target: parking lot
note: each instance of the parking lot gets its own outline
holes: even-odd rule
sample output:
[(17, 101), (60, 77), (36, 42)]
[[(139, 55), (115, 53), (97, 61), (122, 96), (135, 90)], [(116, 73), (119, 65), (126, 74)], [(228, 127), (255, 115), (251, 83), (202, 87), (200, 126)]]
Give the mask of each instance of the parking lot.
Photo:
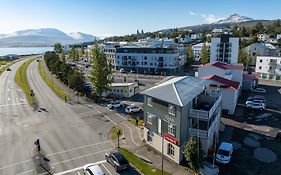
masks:
[[(105, 161), (101, 161), (104, 163), (99, 163), (100, 166), (103, 171), (106, 175), (140, 175), (134, 168), (130, 166), (128, 169), (120, 171), (121, 172), (116, 172), (112, 165)], [(77, 168), (59, 173), (55, 174), (56, 175), (84, 175), (83, 168), (81, 167), (77, 167)]]
[(251, 109), (247, 109), (244, 104), (248, 96), (257, 95), (250, 92), (243, 92), (238, 104), (234, 115), (223, 115), (222, 121), (225, 125), (225, 131), (220, 136), (220, 141), (226, 141), (232, 143), (234, 147), (234, 150), (231, 161), (229, 165), (223, 165), (217, 164), (220, 168), (220, 174), (225, 175), (234, 175), (238, 174), (247, 175), (281, 175), (281, 143), (275, 140), (274, 138), (277, 132), (281, 130), (281, 100), (280, 87), (276, 86), (263, 85), (259, 86), (267, 90), (265, 95), (266, 99), (266, 109), (262, 111)]

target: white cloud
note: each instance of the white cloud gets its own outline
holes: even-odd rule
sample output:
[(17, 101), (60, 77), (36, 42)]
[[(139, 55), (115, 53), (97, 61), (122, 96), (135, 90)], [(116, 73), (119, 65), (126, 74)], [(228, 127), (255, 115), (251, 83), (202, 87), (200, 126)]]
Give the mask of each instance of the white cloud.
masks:
[(223, 18), (216, 16), (213, 14), (200, 14), (190, 11), (188, 11), (188, 14), (192, 16), (199, 16), (203, 18), (206, 23), (212, 23)]

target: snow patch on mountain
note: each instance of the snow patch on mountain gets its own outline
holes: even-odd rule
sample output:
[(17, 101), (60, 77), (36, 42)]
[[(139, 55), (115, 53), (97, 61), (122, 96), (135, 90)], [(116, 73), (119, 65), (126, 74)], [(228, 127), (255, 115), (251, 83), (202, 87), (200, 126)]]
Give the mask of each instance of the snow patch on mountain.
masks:
[(254, 19), (244, 16), (242, 16), (238, 14), (234, 14), (230, 15), (228, 18), (224, 18), (216, 21), (211, 24), (219, 24), (232, 23), (236, 23), (249, 21), (253, 21)]

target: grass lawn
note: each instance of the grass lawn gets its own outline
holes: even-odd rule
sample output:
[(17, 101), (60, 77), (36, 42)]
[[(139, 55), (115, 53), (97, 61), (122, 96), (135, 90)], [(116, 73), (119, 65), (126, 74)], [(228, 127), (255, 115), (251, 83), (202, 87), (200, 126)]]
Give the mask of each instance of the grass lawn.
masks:
[[(136, 119), (132, 118), (128, 118), (128, 121), (135, 125), (136, 125)], [(138, 122), (138, 126), (142, 126), (144, 122), (144, 121), (139, 119)]]
[(123, 133), (122, 128), (118, 125), (117, 125), (113, 127), (111, 131), (111, 139), (113, 140), (117, 138), (118, 137), (117, 133), (120, 129), (121, 136)]
[[(142, 172), (145, 175), (161, 175), (161, 170), (156, 168), (155, 168), (149, 164), (146, 163), (140, 159), (135, 155), (127, 150), (123, 148), (118, 148), (118, 151), (122, 153), (130, 163), (132, 165)], [(163, 175), (170, 175), (170, 173), (164, 171)]]
[(49, 87), (63, 100), (64, 100), (66, 96), (67, 98), (68, 100), (69, 98), (69, 96), (54, 83), (52, 81), (47, 75), (46, 77), (46, 74), (43, 68), (42, 61), (40, 61), (38, 67), (38, 69), (42, 78)]
[(30, 59), (22, 64), (18, 69), (16, 72), (15, 78), (16, 82), (23, 90), (26, 95), (27, 99), (29, 104), (32, 104), (32, 97), (30, 96), (31, 90), (28, 83), (26, 75), (26, 72), (27, 68), (31, 62), (35, 60), (35, 58), (31, 59)]

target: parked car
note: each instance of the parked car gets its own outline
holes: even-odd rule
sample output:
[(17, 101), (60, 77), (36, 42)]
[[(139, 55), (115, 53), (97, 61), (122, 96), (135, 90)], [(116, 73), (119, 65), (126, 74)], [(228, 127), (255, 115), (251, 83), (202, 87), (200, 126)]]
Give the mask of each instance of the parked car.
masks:
[(120, 73), (125, 73), (124, 69), (122, 68), (118, 71), (120, 71)]
[(106, 105), (107, 108), (111, 109), (120, 108), (122, 106), (121, 102), (117, 101), (113, 102), (112, 102)]
[(276, 134), (275, 138), (277, 141), (281, 142), (281, 131), (280, 131)]
[(142, 112), (144, 110), (140, 107), (138, 106), (131, 104), (133, 105), (130, 105), (125, 108), (125, 112), (129, 114), (132, 113)]
[(106, 161), (112, 165), (115, 169), (117, 171), (123, 170), (128, 168), (129, 166), (129, 162), (127, 160), (121, 153), (117, 152), (109, 152), (105, 154)]
[(262, 88), (255, 88), (251, 90), (253, 91), (251, 92), (260, 93), (266, 93), (266, 90)]
[(263, 103), (259, 101), (248, 101), (247, 100), (246, 105), (247, 108), (256, 109), (264, 110), (265, 108), (265, 103)]
[(217, 152), (216, 156), (216, 160), (218, 163), (227, 164), (230, 162), (232, 156), (233, 150), (233, 145), (231, 143), (223, 142), (222, 142)]
[(263, 103), (265, 103), (265, 97), (261, 95), (254, 95), (256, 96), (249, 97), (248, 96), (247, 101), (259, 101)]
[(83, 167), (83, 171), (85, 175), (105, 175), (105, 174), (101, 168), (100, 165), (94, 164), (88, 164), (84, 166)]
[(11, 71), (11, 70), (10, 66), (8, 69), (7, 67), (7, 71)]

